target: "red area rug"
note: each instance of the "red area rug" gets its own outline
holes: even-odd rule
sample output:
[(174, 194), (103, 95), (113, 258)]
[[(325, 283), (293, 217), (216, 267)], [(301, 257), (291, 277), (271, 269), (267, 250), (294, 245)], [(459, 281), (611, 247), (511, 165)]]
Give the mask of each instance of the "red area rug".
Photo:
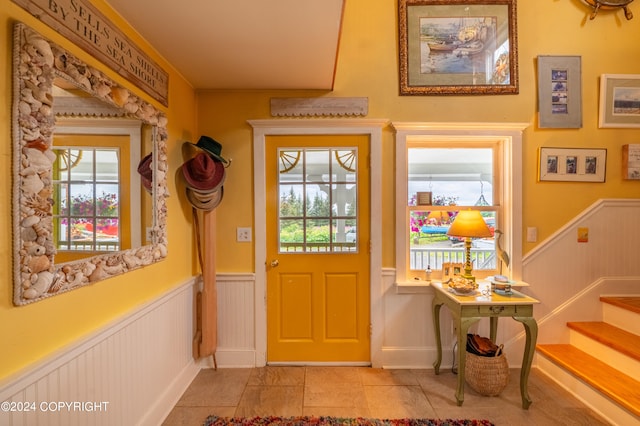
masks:
[(226, 418), (214, 416), (210, 416), (205, 422), (204, 426), (296, 426), (304, 426), (308, 425), (317, 426), (337, 426), (341, 425), (348, 426), (495, 426), (489, 420), (431, 419), (379, 419), (357, 418), (323, 417), (276, 417)]

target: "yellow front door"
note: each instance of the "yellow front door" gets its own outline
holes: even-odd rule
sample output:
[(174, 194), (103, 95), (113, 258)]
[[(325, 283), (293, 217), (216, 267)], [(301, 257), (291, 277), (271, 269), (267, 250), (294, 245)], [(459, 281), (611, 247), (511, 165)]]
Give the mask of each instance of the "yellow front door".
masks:
[(369, 218), (369, 172), (368, 167), (369, 137), (365, 135), (350, 135), (292, 136), (268, 136), (266, 144), (267, 200), (267, 362), (332, 362), (366, 363), (370, 361)]

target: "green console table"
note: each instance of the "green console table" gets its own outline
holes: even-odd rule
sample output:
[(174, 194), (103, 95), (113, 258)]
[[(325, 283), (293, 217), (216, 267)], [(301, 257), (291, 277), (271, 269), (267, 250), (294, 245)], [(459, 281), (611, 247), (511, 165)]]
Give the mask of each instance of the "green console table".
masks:
[(533, 305), (540, 301), (514, 290), (509, 294), (500, 294), (492, 291), (488, 281), (479, 281), (479, 289), (472, 295), (459, 295), (452, 293), (446, 284), (435, 282), (431, 284), (434, 290), (434, 295), (432, 306), (437, 348), (437, 358), (434, 364), (435, 373), (439, 374), (440, 365), (442, 360), (442, 348), (440, 326), (440, 309), (444, 304), (449, 308), (457, 327), (458, 365), (456, 399), (459, 406), (464, 402), (466, 344), (467, 334), (470, 326), (484, 317), (490, 317), (490, 339), (495, 342), (499, 317), (510, 317), (523, 324), (526, 334), (526, 341), (520, 377), (520, 387), (522, 399), (522, 407), (527, 410), (531, 403), (528, 393), (527, 384), (537, 338), (538, 327), (533, 315)]

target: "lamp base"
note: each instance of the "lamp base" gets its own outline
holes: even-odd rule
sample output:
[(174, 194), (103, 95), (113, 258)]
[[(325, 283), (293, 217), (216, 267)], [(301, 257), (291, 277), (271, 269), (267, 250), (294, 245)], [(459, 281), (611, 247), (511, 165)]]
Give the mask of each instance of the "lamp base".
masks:
[(464, 274), (461, 274), (462, 277), (475, 283), (475, 277), (471, 274), (472, 270), (471, 253), (472, 242), (470, 237), (465, 237), (465, 253), (466, 261), (464, 265)]
[(475, 282), (476, 279), (475, 276), (466, 273), (459, 275), (462, 277), (473, 282)]

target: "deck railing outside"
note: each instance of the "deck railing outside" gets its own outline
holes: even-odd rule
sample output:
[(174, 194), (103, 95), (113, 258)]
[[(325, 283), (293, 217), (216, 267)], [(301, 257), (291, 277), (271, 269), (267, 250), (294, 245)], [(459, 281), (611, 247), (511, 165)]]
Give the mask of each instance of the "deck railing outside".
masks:
[[(436, 247), (432, 248), (422, 247), (412, 247), (410, 250), (410, 269), (415, 270), (426, 270), (428, 266), (432, 270), (438, 270), (442, 269), (443, 263), (463, 263), (466, 261), (464, 247), (456, 247), (448, 248)], [(474, 269), (496, 269), (495, 254), (495, 250), (471, 248), (471, 258)]]
[[(436, 247), (430, 248), (426, 246), (420, 246), (410, 248), (410, 269), (415, 270), (425, 270), (428, 266), (433, 270), (438, 270), (442, 269), (443, 263), (465, 263), (465, 248), (461, 246), (455, 247)], [(356, 252), (356, 247), (355, 243), (334, 243), (330, 245), (327, 243), (288, 243), (280, 242), (280, 251), (287, 253), (321, 253)], [(484, 248), (471, 248), (471, 258), (474, 269), (496, 269), (496, 261), (495, 250)]]

